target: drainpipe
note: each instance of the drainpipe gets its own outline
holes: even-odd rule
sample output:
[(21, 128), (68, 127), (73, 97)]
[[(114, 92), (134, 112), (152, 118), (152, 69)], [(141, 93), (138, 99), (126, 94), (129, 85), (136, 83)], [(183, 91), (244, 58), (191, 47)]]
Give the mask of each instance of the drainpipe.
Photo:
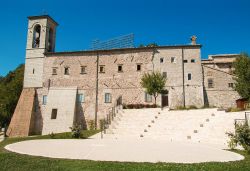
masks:
[(184, 50), (182, 47), (182, 74), (183, 88), (183, 106), (185, 107), (186, 106), (185, 97), (185, 78), (184, 63)]
[(98, 71), (99, 67), (99, 54), (97, 51), (97, 55), (96, 68), (96, 96), (95, 111), (95, 131), (97, 128), (97, 119), (98, 105), (98, 84), (99, 80), (98, 75), (99, 77), (99, 71), (98, 73), (99, 69)]

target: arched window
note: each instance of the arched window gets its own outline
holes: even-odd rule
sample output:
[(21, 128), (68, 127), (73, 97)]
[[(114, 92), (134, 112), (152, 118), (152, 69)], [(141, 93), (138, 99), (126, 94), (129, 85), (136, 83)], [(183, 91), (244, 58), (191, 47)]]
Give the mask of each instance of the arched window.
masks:
[(33, 41), (32, 48), (39, 48), (40, 44), (40, 40), (41, 30), (41, 26), (40, 25), (36, 25), (34, 28), (33, 35)]
[(48, 47), (48, 51), (51, 52), (52, 52), (54, 47), (53, 46), (53, 30), (51, 27), (49, 30), (49, 34)]

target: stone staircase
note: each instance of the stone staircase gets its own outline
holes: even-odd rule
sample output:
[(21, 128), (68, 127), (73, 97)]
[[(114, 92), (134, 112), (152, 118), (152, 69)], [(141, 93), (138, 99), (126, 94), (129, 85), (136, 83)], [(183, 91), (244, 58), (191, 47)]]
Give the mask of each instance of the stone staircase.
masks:
[(228, 140), (228, 136), (224, 133), (234, 131), (234, 119), (244, 119), (244, 112), (225, 113), (224, 111), (217, 111), (217, 109), (204, 109), (194, 110), (172, 111), (168, 111), (168, 109), (162, 110), (158, 108), (156, 109), (127, 109), (119, 112), (119, 113), (112, 123), (103, 138), (120, 139), (136, 138), (143, 139), (153, 139), (157, 140), (178, 141), (190, 141), (200, 143), (204, 143), (226, 145)]
[(30, 132), (30, 129), (32, 125), (32, 121), (33, 109), (35, 97), (35, 89), (33, 88), (26, 88), (24, 89), (23, 89), (17, 105), (15, 111), (13, 115), (9, 126), (7, 131), (7, 135), (10, 137), (17, 137), (28, 136)]

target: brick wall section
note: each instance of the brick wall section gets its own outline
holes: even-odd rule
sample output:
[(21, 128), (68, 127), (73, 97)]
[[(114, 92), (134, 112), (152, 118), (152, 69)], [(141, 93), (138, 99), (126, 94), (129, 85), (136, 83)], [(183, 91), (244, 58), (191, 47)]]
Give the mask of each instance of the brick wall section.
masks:
[(11, 137), (19, 137), (28, 136), (32, 130), (29, 128), (31, 128), (33, 124), (32, 120), (33, 110), (35, 95), (35, 89), (33, 88), (24, 88), (22, 92), (17, 105), (14, 113), (10, 123), (9, 127), (7, 131), (7, 135)]

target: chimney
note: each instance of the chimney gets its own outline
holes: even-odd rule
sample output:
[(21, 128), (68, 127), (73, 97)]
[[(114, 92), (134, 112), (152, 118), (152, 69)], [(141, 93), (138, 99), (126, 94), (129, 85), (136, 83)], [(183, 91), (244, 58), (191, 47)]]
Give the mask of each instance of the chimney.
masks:
[(191, 45), (196, 45), (196, 42), (197, 38), (194, 34), (191, 38)]

